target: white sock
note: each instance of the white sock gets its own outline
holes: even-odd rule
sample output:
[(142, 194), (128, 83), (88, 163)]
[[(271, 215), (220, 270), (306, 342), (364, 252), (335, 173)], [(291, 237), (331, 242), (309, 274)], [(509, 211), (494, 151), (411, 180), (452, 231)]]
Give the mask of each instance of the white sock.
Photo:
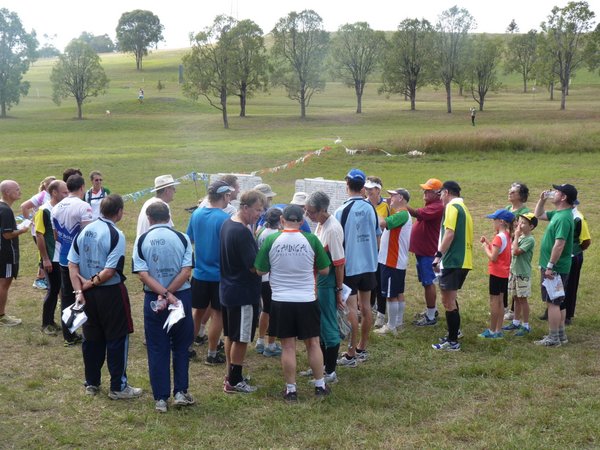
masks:
[(530, 326), (528, 322), (526, 323), (527, 322), (523, 322), (523, 327), (527, 329), (530, 329)]
[(213, 358), (217, 356), (217, 350), (211, 351), (213, 350), (208, 350), (208, 355), (209, 357), (213, 357)]
[(516, 319), (512, 319), (514, 320), (512, 321), (513, 325), (518, 326), (520, 325), (521, 321)]
[(434, 320), (435, 318), (435, 314), (437, 311), (437, 307), (433, 307), (435, 308), (427, 308), (426, 315), (429, 320)]
[(264, 338), (261, 338), (259, 337), (256, 342), (257, 347), (259, 345), (264, 345)]
[(324, 388), (325, 386), (325, 382), (323, 377), (319, 378), (321, 379), (315, 379), (315, 387), (319, 387)]
[(206, 326), (205, 324), (201, 324), (199, 330), (198, 336), (201, 337), (205, 336), (206, 332), (205, 331)]
[(401, 302), (395, 302), (397, 305), (397, 313), (396, 317), (395, 328), (401, 327), (403, 324), (403, 319), (405, 307), (405, 302), (403, 301), (399, 301)]
[(276, 344), (274, 341), (273, 343), (269, 343), (267, 346), (268, 349), (271, 350), (275, 350), (276, 348)]
[(388, 328), (395, 328), (395, 325), (397, 321), (398, 311), (398, 302), (387, 302), (388, 316), (388, 320), (387, 324)]
[(287, 393), (296, 392), (296, 384), (286, 384), (286, 391)]

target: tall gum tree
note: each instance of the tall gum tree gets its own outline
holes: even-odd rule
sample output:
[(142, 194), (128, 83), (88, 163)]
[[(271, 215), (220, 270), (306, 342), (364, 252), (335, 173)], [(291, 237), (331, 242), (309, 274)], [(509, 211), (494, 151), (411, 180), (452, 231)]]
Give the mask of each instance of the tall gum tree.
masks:
[(162, 34), (164, 27), (157, 16), (150, 11), (137, 9), (132, 11), (126, 12), (121, 15), (116, 30), (117, 43), (119, 50), (128, 53), (133, 53), (136, 61), (136, 68), (138, 71), (142, 70), (143, 57), (148, 55), (148, 48), (156, 45), (164, 39)]
[(292, 12), (279, 20), (272, 32), (274, 41), (272, 49), (275, 70), (272, 75), (272, 84), (284, 86), (290, 99), (298, 101), (300, 105), (300, 117), (305, 118), (307, 108), (314, 93), (322, 90), (325, 86), (324, 73), (322, 68), (329, 46), (329, 35), (323, 28), (322, 18), (313, 10), (304, 10), (299, 13)]
[(365, 22), (357, 22), (357, 23), (341, 25), (331, 43), (332, 69), (333, 77), (342, 79), (348, 87), (354, 88), (357, 101), (356, 113), (362, 113), (362, 98), (367, 80), (377, 67), (386, 47), (385, 34), (381, 31), (375, 31)]
[(100, 63), (101, 59), (88, 43), (76, 39), (69, 43), (53, 68), (50, 77), (53, 90), (52, 100), (58, 105), (62, 104), (61, 100), (72, 96), (76, 100), (78, 112), (77, 119), (83, 119), (83, 103), (91, 97), (96, 97), (105, 92), (109, 85), (109, 81)]
[(18, 104), (22, 95), (27, 95), (29, 88), (29, 83), (23, 80), (23, 76), (28, 70), (32, 62), (36, 61), (36, 51), (38, 43), (35, 32), (27, 33), (24, 29), (18, 15), (5, 8), (0, 8), (0, 118), (7, 118), (7, 112), (13, 105)]

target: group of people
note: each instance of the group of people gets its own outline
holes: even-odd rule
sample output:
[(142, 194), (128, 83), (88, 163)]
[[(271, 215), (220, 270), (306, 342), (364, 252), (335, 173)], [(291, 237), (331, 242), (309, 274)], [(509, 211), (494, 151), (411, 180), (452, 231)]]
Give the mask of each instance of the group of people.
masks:
[[(425, 310), (412, 322), (419, 327), (437, 325), (436, 285), (439, 285), (448, 333), (431, 346), (440, 351), (460, 351), (461, 323), (458, 294), (473, 266), (473, 221), (456, 181), (432, 178), (421, 184), (424, 206), (413, 209), (407, 188), (388, 189), (389, 198), (384, 200), (382, 179), (352, 168), (345, 177), (348, 199), (331, 214), (329, 197), (325, 192), (297, 193), (289, 204), (271, 204), (275, 194), (266, 183), (240, 194), (238, 179), (230, 174), (208, 185), (207, 195), (193, 211), (185, 234), (174, 229), (169, 206), (179, 183), (170, 175), (155, 177), (154, 196), (143, 204), (138, 218), (132, 268), (143, 283), (145, 344), (147, 348), (150, 381), (157, 411), (167, 412), (170, 398), (177, 407), (196, 403), (189, 391), (189, 358), (195, 356), (192, 343), (208, 342), (206, 365), (225, 364), (224, 393), (253, 393), (256, 389), (242, 371), (248, 349), (259, 329), (255, 350), (266, 356), (280, 356), (285, 384), (283, 396), (287, 402), (297, 402), (296, 340), (304, 341), (310, 368), (299, 373), (311, 377), (316, 398), (327, 396), (337, 379), (336, 366), (354, 367), (369, 359), (368, 347), (371, 330), (381, 335), (396, 334), (404, 327), (405, 281), (410, 251), (415, 255), (418, 278), (424, 290)], [(109, 398), (118, 399), (138, 398), (143, 391), (128, 384), (126, 371), (129, 335), (134, 329), (124, 273), (125, 236), (117, 226), (123, 215), (123, 198), (102, 187), (102, 175), (96, 170), (89, 175), (93, 186), (88, 192), (80, 170), (67, 169), (62, 180), (51, 180), (46, 187), (46, 200), (25, 206), (39, 209), (32, 215), (41, 266), (48, 284), (42, 315), (42, 332), (51, 335), (62, 331), (66, 347), (82, 343), (86, 394), (95, 395), (100, 391), (102, 366), (106, 360), (110, 376)], [(522, 337), (529, 332), (529, 304), (534, 240), (532, 233), (540, 219), (549, 221), (540, 245), (541, 290), (546, 306), (550, 333), (535, 344), (552, 347), (567, 343), (565, 325), (573, 316), (583, 252), (592, 243), (585, 219), (577, 209), (577, 189), (570, 184), (554, 185), (552, 190), (542, 192), (533, 213), (525, 205), (529, 191), (523, 183), (514, 183), (509, 190), (510, 205), (487, 216), (493, 220), (495, 237), (479, 239), (489, 262), (490, 326), (479, 337), (499, 340), (509, 330)], [(5, 313), (8, 289), (18, 273), (19, 249), (18, 236), (29, 231), (27, 220), (18, 227), (11, 206), (21, 195), (18, 183), (6, 179), (0, 183), (0, 326), (16, 326), (22, 321)], [(64, 323), (57, 325), (54, 318), (59, 291), (62, 309), (81, 305), (87, 316), (82, 336)], [(350, 327), (347, 350), (340, 355), (340, 313), (345, 309)], [(317, 225), (312, 234), (305, 218)], [(547, 200), (555, 205), (552, 211), (545, 210)], [(375, 324), (370, 308), (376, 308)]]

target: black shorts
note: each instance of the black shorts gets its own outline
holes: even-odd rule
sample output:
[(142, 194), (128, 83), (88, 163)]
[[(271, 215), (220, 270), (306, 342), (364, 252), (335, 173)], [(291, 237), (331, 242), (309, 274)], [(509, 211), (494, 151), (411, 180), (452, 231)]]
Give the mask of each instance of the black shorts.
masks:
[(262, 308), (262, 312), (269, 314), (271, 310), (272, 292), (269, 281), (265, 281), (267, 282), (262, 282), (261, 289)]
[(192, 307), (196, 309), (205, 309), (209, 307), (220, 312), (221, 308), (219, 293), (219, 281), (209, 281), (199, 280), (192, 277), (191, 281), (192, 299)]
[(15, 264), (0, 262), (0, 278), (11, 278), (16, 279), (18, 275), (19, 265)]
[(380, 264), (380, 274), (381, 278), (380, 280), (381, 294), (387, 298), (394, 298), (401, 294), (404, 294), (405, 286), (405, 280), (406, 270), (399, 269)]
[[(561, 296), (551, 300), (543, 283), (544, 279), (545, 268), (541, 268), (540, 272), (541, 298), (543, 302), (549, 303), (551, 304), (560, 306), (561, 311), (562, 310), (566, 309), (566, 305), (564, 301), (566, 297)], [(567, 283), (568, 285), (569, 274), (556, 274), (555, 272), (555, 276), (560, 276), (562, 281), (564, 291), (567, 292)]]
[(344, 276), (344, 284), (352, 289), (351, 295), (355, 295), (359, 291), (371, 291), (377, 288), (377, 281), (376, 272), (369, 272), (350, 276)]
[(489, 295), (495, 295), (506, 294), (508, 290), (508, 278), (503, 278), (491, 275), (489, 277)]
[(318, 301), (304, 302), (285, 302), (273, 301), (271, 307), (271, 311), (268, 336), (275, 336), (280, 339), (296, 337), (301, 340), (320, 336), (320, 309)]
[(84, 292), (84, 296), (86, 301), (84, 309), (88, 319), (83, 325), (83, 334), (86, 340), (93, 341), (105, 341), (118, 339), (128, 334), (133, 332), (133, 326), (130, 303), (127, 290), (123, 283), (106, 286), (99, 286)]
[(258, 324), (259, 308), (258, 303), (253, 305), (229, 306), (222, 307), (223, 325), (223, 332), (224, 336), (228, 337), (231, 341), (243, 343), (251, 343), (254, 339), (255, 331)]
[(453, 291), (461, 289), (469, 271), (469, 269), (457, 268), (450, 269), (442, 269), (440, 278), (439, 279), (439, 283), (440, 289), (449, 291)]

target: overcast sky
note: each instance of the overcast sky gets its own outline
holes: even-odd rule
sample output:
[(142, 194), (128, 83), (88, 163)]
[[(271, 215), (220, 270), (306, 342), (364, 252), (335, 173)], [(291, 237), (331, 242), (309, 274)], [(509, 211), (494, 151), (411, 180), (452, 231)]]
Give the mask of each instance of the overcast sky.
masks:
[[(157, 15), (164, 26), (165, 41), (159, 44), (159, 48), (178, 48), (189, 47), (189, 33), (201, 31), (212, 23), (217, 14), (227, 14), (239, 19), (252, 19), (267, 33), (272, 29), (278, 20), (294, 10), (313, 9), (322, 17), (326, 31), (335, 31), (341, 24), (367, 21), (373, 29), (389, 31), (394, 30), (404, 18), (425, 18), (434, 23), (440, 13), (455, 3), (444, 0), (418, 0), (414, 1), (382, 0), (215, 0), (170, 1), (160, 0), (109, 0), (105, 3), (67, 0), (0, 0), (0, 6), (17, 13), (27, 31), (36, 30), (40, 43), (44, 44), (44, 34), (56, 37), (53, 43), (61, 51), (68, 42), (85, 31), (98, 35), (108, 34), (114, 41), (116, 25), (122, 13), (136, 9), (147, 9)], [(502, 33), (514, 18), (522, 32), (539, 28), (540, 23), (546, 19), (553, 6), (563, 7), (567, 4), (567, 0), (503, 0), (496, 2), (485, 0), (464, 0), (455, 4), (468, 10), (478, 23), (476, 32)], [(600, 0), (589, 0), (588, 4), (600, 19)]]

